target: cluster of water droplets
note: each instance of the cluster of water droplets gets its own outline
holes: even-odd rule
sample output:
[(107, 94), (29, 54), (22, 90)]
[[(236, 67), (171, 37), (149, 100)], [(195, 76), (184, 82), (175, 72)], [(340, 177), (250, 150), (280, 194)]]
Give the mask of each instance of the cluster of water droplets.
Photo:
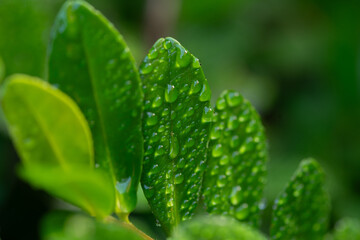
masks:
[(319, 237), (319, 239), (323, 238), (327, 227), (329, 208), (329, 202), (327, 194), (324, 189), (324, 175), (318, 164), (312, 160), (304, 160), (291, 180), (284, 191), (281, 194), (275, 201), (273, 215), (271, 233), (271, 239), (286, 239), (302, 237), (309, 238), (314, 238)]
[(141, 65), (140, 70), (145, 95), (144, 110), (144, 122), (143, 126), (145, 155), (144, 159), (143, 182), (144, 192), (149, 201), (155, 215), (165, 226), (175, 224), (192, 216), (197, 205), (202, 178), (205, 166), (206, 152), (206, 147), (208, 140), (208, 134), (213, 112), (209, 103), (211, 95), (209, 87), (200, 67), (199, 61), (172, 38), (158, 40)]
[(244, 99), (239, 93), (231, 91), (227, 91), (217, 100), (216, 107), (216, 112), (213, 118), (213, 123), (210, 134), (210, 139), (209, 154), (211, 154), (206, 172), (204, 184), (204, 199), (207, 207), (207, 211), (211, 213), (229, 215), (233, 216), (239, 220), (249, 221), (253, 224), (256, 224), (258, 212), (265, 180), (265, 173), (266, 151), (264, 131), (259, 118), (257, 114), (248, 101)]

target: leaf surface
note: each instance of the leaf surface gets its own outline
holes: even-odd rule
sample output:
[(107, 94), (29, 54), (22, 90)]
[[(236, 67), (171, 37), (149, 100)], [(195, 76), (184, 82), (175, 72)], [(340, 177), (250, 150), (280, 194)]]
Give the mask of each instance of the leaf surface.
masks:
[(116, 212), (121, 213), (129, 213), (135, 208), (137, 187), (139, 183), (143, 150), (143, 141), (141, 131), (141, 118), (143, 97), (141, 91), (139, 75), (132, 56), (125, 42), (122, 37), (108, 20), (92, 7), (84, 1), (68, 1), (64, 5), (55, 22), (48, 54), (48, 80), (73, 98), (80, 107), (89, 123), (94, 140), (95, 152), (95, 162), (112, 176), (112, 184), (116, 192)]
[(92, 215), (100, 217), (106, 216), (112, 212), (114, 207), (114, 191), (110, 188), (106, 177), (96, 172), (93, 168), (93, 149), (90, 129), (78, 106), (67, 96), (47, 83), (39, 79), (22, 75), (14, 75), (6, 81), (2, 103), (3, 108), (11, 135), (23, 163), (20, 173), (22, 177), (35, 186), (45, 190), (88, 211)]
[(336, 224), (333, 239), (336, 240), (356, 240), (360, 239), (360, 220), (353, 218), (346, 218), (342, 219), (337, 223)]
[(198, 239), (215, 240), (223, 239), (230, 240), (264, 240), (266, 239), (261, 233), (247, 225), (243, 223), (240, 223), (233, 219), (228, 217), (222, 216), (218, 216), (214, 215), (212, 216), (205, 216), (197, 217), (191, 220), (184, 222), (175, 230), (174, 235), (170, 240), (200, 240)]
[(211, 119), (213, 113), (209, 102), (211, 94), (207, 81), (200, 66), (199, 60), (191, 54), (175, 40), (171, 38), (161, 38), (154, 45), (140, 66), (140, 73), (143, 83), (143, 89), (145, 94), (143, 127), (145, 147), (145, 153), (142, 177), (142, 187), (153, 212), (167, 233), (181, 221), (189, 218), (193, 215), (198, 203), (205, 164), (207, 157), (206, 151)]
[(43, 240), (111, 240), (115, 239), (134, 240), (142, 240), (143, 238), (136, 233), (130, 229), (118, 224), (112, 223), (106, 223), (95, 221), (95, 220), (83, 215), (64, 212), (52, 212), (45, 217), (42, 222), (41, 229), (41, 235)]
[(75, 205), (83, 209), (91, 215), (101, 218), (108, 216), (114, 211), (114, 192), (111, 186), (111, 179), (104, 173), (102, 171), (84, 167), (77, 169), (73, 169), (65, 171), (63, 169), (54, 167), (54, 168), (34, 164), (29, 168), (20, 168), (19, 171), (21, 177), (35, 187), (46, 191), (51, 194)]
[(270, 230), (271, 239), (323, 239), (327, 230), (329, 213), (329, 198), (327, 193), (324, 188), (324, 174), (319, 164), (314, 159), (306, 159), (301, 162), (299, 167), (285, 189), (275, 201), (272, 219), (271, 232)]
[(261, 201), (265, 180), (267, 155), (264, 129), (257, 113), (250, 103), (237, 92), (231, 91), (225, 91), (217, 101), (213, 123), (210, 135), (209, 154), (209, 158), (204, 178), (203, 187), (204, 202), (208, 212), (212, 214), (230, 215), (241, 221), (245, 221), (256, 227), (259, 217), (259, 206)]

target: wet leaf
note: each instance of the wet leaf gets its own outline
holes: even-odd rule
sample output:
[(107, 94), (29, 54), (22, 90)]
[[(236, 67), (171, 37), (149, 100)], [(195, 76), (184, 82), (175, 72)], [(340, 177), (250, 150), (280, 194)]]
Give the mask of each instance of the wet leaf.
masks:
[(132, 56), (123, 38), (109, 22), (97, 11), (83, 1), (67, 1), (55, 21), (48, 55), (48, 80), (73, 98), (80, 107), (89, 123), (94, 140), (95, 152), (95, 161), (103, 169), (109, 172), (117, 196), (116, 207), (116, 212), (126, 215), (135, 208), (137, 187), (139, 183), (143, 150), (143, 141), (141, 131), (142, 95), (138, 73)]
[(86, 216), (64, 212), (54, 212), (49, 214), (43, 219), (41, 229), (41, 235), (43, 240), (111, 240), (113, 239), (140, 240), (144, 239), (134, 232), (130, 229), (118, 224), (112, 223), (105, 223), (96, 221)]
[(301, 162), (299, 167), (285, 189), (275, 201), (274, 209), (272, 219), (271, 234), (271, 239), (323, 239), (327, 230), (329, 211), (329, 198), (327, 193), (324, 188), (324, 174), (319, 164), (314, 159), (306, 159)]
[(197, 217), (191, 220), (181, 223), (179, 227), (174, 231), (174, 235), (170, 240), (218, 240), (222, 239), (231, 240), (264, 240), (266, 239), (261, 233), (247, 225), (239, 222), (231, 218), (223, 216), (218, 216), (215, 215), (211, 216), (207, 216)]
[(333, 239), (336, 240), (356, 240), (360, 239), (360, 222), (358, 219), (350, 218), (344, 218), (346, 219), (342, 219), (336, 224)]
[(80, 207), (87, 211), (92, 215), (103, 217), (111, 213), (114, 207), (113, 189), (109, 189), (107, 179), (93, 170), (93, 148), (90, 130), (84, 117), (75, 103), (65, 94), (39, 79), (22, 75), (15, 75), (6, 80), (2, 104), (12, 138), (23, 163), (20, 173), (30, 183)]
[(259, 219), (259, 213), (265, 180), (267, 155), (264, 129), (258, 114), (248, 101), (241, 96), (238, 92), (230, 91), (225, 91), (217, 101), (213, 123), (210, 135), (209, 154), (209, 158), (204, 178), (203, 189), (204, 201), (207, 211), (212, 214), (225, 215), (232, 216), (241, 221), (247, 222), (256, 227)]
[(142, 187), (153, 212), (166, 232), (170, 232), (172, 227), (176, 225), (181, 221), (189, 218), (193, 215), (198, 203), (205, 164), (207, 156), (206, 152), (209, 130), (212, 114), (209, 101), (211, 96), (210, 90), (198, 60), (175, 40), (171, 38), (161, 38), (154, 45), (140, 66), (140, 72), (143, 83), (143, 89), (145, 94), (143, 128), (145, 144), (145, 153), (142, 178)]
[(20, 168), (19, 173), (21, 177), (35, 187), (46, 191), (51, 194), (75, 205), (87, 211), (90, 215), (102, 218), (111, 214), (114, 209), (114, 192), (111, 186), (111, 179), (104, 173), (99, 170), (84, 167), (82, 168), (66, 170), (60, 168), (38, 165), (34, 164), (29, 168)]

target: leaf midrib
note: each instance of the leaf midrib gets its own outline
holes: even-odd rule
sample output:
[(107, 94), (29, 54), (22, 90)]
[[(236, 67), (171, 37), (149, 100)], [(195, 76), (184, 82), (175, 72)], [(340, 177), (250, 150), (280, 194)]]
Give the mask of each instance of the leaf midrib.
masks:
[[(101, 134), (103, 138), (106, 155), (108, 160), (111, 178), (113, 183), (115, 194), (116, 192), (116, 197), (115, 197), (117, 200), (116, 182), (116, 178), (113, 164), (112, 163), (112, 159), (110, 151), (108, 147), (108, 142), (107, 135), (105, 132), (105, 127), (103, 118), (102, 109), (100, 106), (97, 93), (95, 90), (95, 78), (90, 66), (90, 58), (88, 53), (88, 49), (85, 47), (84, 38), (84, 34), (82, 31), (82, 34), (81, 39), (85, 57), (87, 64), (86, 64), (89, 75), (90, 80), (91, 92), (93, 93), (95, 105), (97, 110), (99, 120), (100, 124), (99, 125), (101, 130)], [(120, 206), (120, 201), (116, 200), (116, 205), (119, 204)]]

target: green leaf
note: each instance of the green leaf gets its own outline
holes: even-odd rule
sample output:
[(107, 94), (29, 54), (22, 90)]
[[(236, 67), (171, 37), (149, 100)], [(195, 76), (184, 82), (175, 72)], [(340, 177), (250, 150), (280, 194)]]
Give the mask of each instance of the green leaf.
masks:
[(98, 222), (88, 217), (78, 214), (74, 214), (63, 212), (54, 212), (49, 214), (43, 219), (41, 229), (41, 235), (43, 240), (111, 240), (115, 239), (138, 240), (142, 240), (143, 238), (132, 230), (127, 228), (123, 225), (112, 223), (106, 223)]
[(5, 75), (5, 65), (1, 57), (0, 58), (0, 85), (4, 79)]
[(214, 215), (212, 216), (205, 216), (197, 217), (192, 220), (182, 223), (174, 232), (174, 234), (171, 240), (218, 240), (222, 239), (231, 240), (264, 240), (266, 239), (261, 233), (247, 225), (239, 222), (231, 218), (223, 216), (218, 216)]
[(358, 219), (348, 218), (344, 218), (346, 219), (342, 219), (336, 224), (334, 234), (334, 240), (359, 240), (360, 238), (360, 222)]
[(265, 180), (267, 155), (264, 129), (258, 114), (248, 101), (243, 98), (238, 92), (230, 91), (225, 91), (217, 101), (213, 124), (210, 135), (209, 154), (209, 159), (204, 177), (203, 188), (204, 201), (207, 211), (212, 214), (220, 214), (232, 216), (239, 220), (247, 222), (254, 226), (258, 226), (259, 214), (259, 207), (263, 192)]
[(25, 180), (37, 188), (42, 189), (55, 196), (63, 199), (87, 211), (90, 215), (99, 217), (100, 218), (106, 217), (112, 213), (114, 209), (114, 193), (109, 176), (100, 170), (96, 170), (89, 168), (81, 168), (64, 171), (63, 169), (54, 167), (54, 168), (35, 164), (30, 167), (24, 168), (25, 167), (19, 169), (20, 176)]
[(122, 37), (108, 20), (92, 7), (83, 1), (67, 1), (57, 17), (53, 30), (52, 40), (49, 48), (48, 65), (48, 80), (73, 98), (80, 107), (89, 123), (94, 140), (95, 152), (95, 161), (111, 175), (114, 189), (116, 189), (116, 212), (126, 215), (134, 209), (136, 204), (136, 195), (140, 177), (143, 149), (143, 141), (141, 131), (142, 95), (138, 73), (132, 56)]
[(314, 159), (306, 159), (301, 162), (299, 167), (285, 189), (275, 201), (274, 209), (272, 219), (271, 234), (271, 239), (323, 239), (327, 229), (330, 204), (329, 203), (329, 197), (324, 188), (324, 174), (319, 164)]
[(181, 221), (190, 218), (198, 204), (203, 174), (207, 157), (206, 151), (211, 118), (213, 113), (209, 102), (211, 94), (207, 81), (200, 66), (199, 60), (192, 55), (175, 40), (171, 38), (161, 38), (154, 45), (140, 66), (140, 75), (143, 81), (143, 88), (145, 96), (145, 110), (143, 124), (145, 154), (142, 177), (142, 187), (153, 212), (167, 233)]
[(92, 215), (103, 217), (111, 213), (114, 207), (114, 194), (105, 177), (93, 170), (93, 148), (90, 130), (84, 117), (75, 103), (65, 94), (39, 79), (23, 75), (14, 75), (7, 80), (4, 89), (2, 104), (11, 135), (23, 163), (20, 174), (33, 185), (47, 191), (84, 209)]
[(2, 104), (4, 112), (12, 138), (25, 166), (30, 168), (34, 163), (55, 166), (59, 166), (63, 169), (70, 169), (77, 165), (88, 167), (93, 165), (93, 145), (89, 128), (84, 117), (74, 102), (67, 96), (63, 93), (37, 78), (31, 77), (24, 75), (15, 75), (7, 79), (4, 89)]

